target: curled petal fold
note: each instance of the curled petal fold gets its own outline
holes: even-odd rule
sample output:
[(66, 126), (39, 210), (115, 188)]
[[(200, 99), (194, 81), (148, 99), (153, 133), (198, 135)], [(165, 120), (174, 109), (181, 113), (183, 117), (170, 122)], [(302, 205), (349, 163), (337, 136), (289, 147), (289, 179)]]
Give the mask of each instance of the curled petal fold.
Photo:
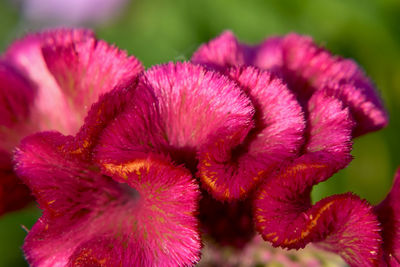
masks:
[(107, 158), (110, 154), (125, 151), (145, 151), (171, 155), (172, 160), (178, 163), (185, 163), (187, 167), (195, 169), (196, 165), (196, 153), (209, 141), (209, 136), (219, 132), (244, 138), (252, 126), (251, 119), (254, 111), (250, 101), (236, 84), (228, 78), (220, 74), (189, 63), (173, 63), (154, 67), (148, 70), (141, 76), (138, 84), (133, 93), (132, 101), (126, 103), (120, 113), (115, 115), (112, 122), (105, 128), (100, 137), (97, 156), (101, 158)]
[(33, 266), (52, 266), (81, 265), (112, 266), (117, 265), (128, 266), (134, 262), (139, 266), (159, 266), (194, 265), (199, 259), (201, 246), (196, 217), (199, 194), (198, 187), (188, 171), (180, 167), (175, 167), (166, 159), (149, 155), (142, 158), (134, 157), (129, 161), (122, 162), (117, 160), (101, 167), (108, 176), (102, 174), (97, 166), (84, 160), (66, 147), (66, 143), (73, 142), (73, 138), (50, 132), (33, 135), (25, 139), (16, 153), (17, 172), (34, 193), (43, 212), (42, 216), (30, 231), (23, 246), (28, 262)]
[(400, 169), (398, 169), (395, 176), (392, 188), (388, 195), (380, 204), (375, 207), (375, 211), (382, 226), (384, 260), (388, 266), (400, 266), (400, 202), (399, 198), (400, 190)]
[(210, 139), (209, 144), (202, 149), (199, 154), (199, 170), (198, 174), (202, 181), (205, 188), (217, 199), (236, 199), (245, 197), (258, 181), (285, 160), (290, 159), (297, 154), (301, 145), (304, 141), (303, 137), (305, 124), (301, 107), (283, 82), (269, 73), (251, 67), (231, 68), (228, 75), (239, 84), (242, 89), (250, 98), (255, 108), (254, 122), (255, 126), (246, 137), (243, 142), (239, 142), (237, 136), (216, 134)]
[(310, 195), (313, 186), (325, 180), (344, 167), (351, 161), (351, 143), (353, 123), (348, 108), (344, 108), (342, 102), (330, 95), (329, 91), (321, 91), (314, 94), (308, 102), (308, 130), (307, 142), (303, 149), (303, 155), (284, 167), (274, 176), (266, 180), (256, 193), (254, 204), (254, 212), (256, 227), (263, 237), (274, 245), (289, 248), (302, 248), (312, 241), (325, 249), (338, 253), (352, 266), (375, 266), (380, 261), (381, 253), (381, 245), (380, 226), (370, 204), (351, 194), (336, 195), (323, 199), (312, 206)]
[(266, 182), (260, 189), (255, 199), (254, 206), (256, 227), (265, 240), (269, 241), (275, 246), (298, 249), (304, 247), (310, 242), (314, 242), (325, 249), (339, 254), (352, 266), (377, 266), (381, 256), (381, 240), (379, 223), (370, 205), (365, 201), (352, 194), (335, 195), (319, 201), (315, 205), (311, 205), (310, 193), (313, 185), (319, 182), (319, 177), (326, 176), (326, 166), (330, 161), (325, 162), (308, 156), (300, 158), (277, 175)]
[(334, 89), (343, 102), (350, 107), (351, 112), (357, 123), (353, 133), (354, 136), (362, 135), (368, 132), (378, 130), (387, 125), (388, 121), (388, 116), (372, 83), (362, 70), (354, 61), (336, 56), (315, 44), (310, 37), (292, 34), (281, 37), (272, 37), (255, 46), (250, 46), (240, 43), (231, 32), (224, 32), (223, 34), (208, 43), (201, 46), (194, 54), (192, 58), (193, 62), (219, 69), (223, 69), (230, 66), (250, 65), (271, 71), (281, 76), (288, 84), (290, 89), (295, 92), (301, 102), (305, 105), (314, 92), (330, 87)]

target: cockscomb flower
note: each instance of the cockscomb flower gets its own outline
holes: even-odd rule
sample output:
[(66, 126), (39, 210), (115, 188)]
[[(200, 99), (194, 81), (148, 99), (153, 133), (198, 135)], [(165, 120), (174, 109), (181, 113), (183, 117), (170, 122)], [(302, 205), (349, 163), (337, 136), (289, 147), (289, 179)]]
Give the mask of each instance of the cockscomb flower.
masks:
[[(250, 101), (235, 83), (222, 75), (188, 63), (170, 64), (150, 68), (128, 87), (120, 86), (102, 96), (89, 112), (84, 124), (75, 137), (67, 137), (54, 133), (43, 133), (25, 139), (16, 154), (16, 170), (35, 195), (44, 214), (28, 234), (24, 247), (28, 261), (33, 265), (47, 266), (72, 264), (129, 265), (133, 263), (139, 266), (161, 266), (192, 265), (198, 261), (201, 245), (196, 216), (199, 197), (198, 187), (189, 170), (196, 161), (196, 153), (211, 133), (222, 131), (233, 134), (239, 131), (249, 132), (253, 110)], [(187, 168), (173, 166), (169, 158), (178, 163), (185, 163)]]
[(0, 116), (0, 155), (1, 159), (0, 176), (0, 214), (21, 207), (29, 201), (29, 192), (20, 184), (12, 170), (11, 155), (13, 149), (23, 137), (37, 131), (50, 130), (57, 130), (65, 134), (75, 134), (83, 123), (84, 118), (92, 103), (96, 102), (99, 95), (111, 90), (118, 84), (131, 83), (142, 69), (140, 62), (135, 57), (128, 57), (126, 53), (96, 38), (91, 30), (75, 29), (77, 30), (59, 29), (29, 35), (13, 43), (2, 56), (0, 63), (0, 99), (1, 103)]

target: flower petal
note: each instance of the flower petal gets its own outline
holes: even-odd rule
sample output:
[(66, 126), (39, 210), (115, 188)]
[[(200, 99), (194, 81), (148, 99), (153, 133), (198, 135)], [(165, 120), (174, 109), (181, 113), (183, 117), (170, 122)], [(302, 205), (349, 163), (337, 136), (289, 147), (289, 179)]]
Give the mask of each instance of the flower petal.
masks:
[(96, 166), (84, 161), (65, 145), (75, 140), (71, 137), (66, 137), (56, 133), (41, 133), (24, 139), (16, 155), (17, 171), (35, 195), (44, 214), (30, 231), (25, 242), (24, 249), (29, 263), (35, 266), (64, 266), (72, 263), (85, 265), (95, 263), (101, 266), (118, 262), (125, 266), (135, 264), (139, 266), (158, 266), (162, 263), (167, 266), (190, 265), (198, 261), (201, 244), (197, 226), (196, 213), (199, 194), (198, 189), (189, 172), (182, 168), (173, 167), (167, 160), (149, 157), (141, 159), (143, 164), (137, 164), (138, 159), (128, 162), (110, 163), (103, 168), (117, 180), (114, 180), (101, 174)]
[(306, 95), (315, 91), (323, 89), (328, 84), (336, 90), (341, 96), (341, 100), (345, 102), (349, 107), (357, 123), (354, 135), (358, 136), (384, 127), (388, 122), (388, 118), (385, 110), (373, 85), (369, 79), (355, 62), (349, 59), (344, 59), (333, 55), (323, 48), (317, 46), (311, 38), (294, 34), (290, 34), (282, 38), (282, 52), (284, 75), (292, 90), (301, 94)]
[(285, 36), (268, 38), (258, 45), (250, 46), (240, 43), (231, 32), (225, 32), (207, 44), (202, 45), (193, 55), (192, 61), (218, 69), (223, 69), (230, 66), (250, 65), (269, 70), (280, 75), (288, 84), (290, 89), (297, 94), (300, 101), (305, 105), (315, 91), (324, 90), (328, 85), (333, 88), (344, 103), (349, 106), (353, 116), (357, 123), (353, 133), (354, 136), (362, 135), (368, 132), (377, 130), (387, 125), (388, 117), (374, 86), (358, 65), (354, 61), (335, 56), (323, 48), (316, 45), (310, 37), (293, 34), (289, 34)]
[(382, 226), (383, 245), (384, 255), (385, 261), (388, 266), (400, 266), (400, 217), (399, 213), (400, 209), (400, 203), (399, 199), (400, 189), (400, 169), (398, 169), (395, 176), (392, 188), (388, 195), (380, 204), (375, 207), (375, 211)]
[(313, 185), (319, 182), (319, 177), (326, 175), (326, 166), (329, 162), (314, 158), (310, 156), (300, 158), (275, 177), (271, 178), (261, 187), (254, 204), (255, 208), (256, 227), (265, 240), (269, 241), (275, 246), (290, 248), (302, 248), (310, 242), (315, 242), (325, 249), (339, 254), (352, 266), (376, 266), (380, 259), (381, 251), (381, 242), (379, 222), (373, 212), (371, 205), (352, 194), (335, 195), (319, 201), (315, 205), (311, 205), (310, 193)]
[(245, 197), (262, 176), (266, 175), (275, 168), (283, 161), (288, 160), (295, 156), (303, 142), (304, 119), (301, 107), (282, 81), (269, 73), (250, 67), (243, 68), (232, 68), (229, 73), (230, 77), (237, 82), (250, 98), (255, 108), (255, 126), (241, 144), (231, 143), (232, 137), (228, 136), (217, 135), (215, 139), (210, 140), (210, 145), (202, 149), (199, 155), (199, 175), (205, 188), (217, 199), (236, 199)]
[(222, 69), (228, 66), (239, 66), (246, 65), (249, 63), (251, 56), (251, 51), (245, 48), (248, 48), (239, 42), (231, 31), (224, 31), (221, 35), (212, 40), (208, 43), (201, 45), (198, 49), (193, 55), (191, 61), (195, 63), (205, 65), (217, 69)]
[(72, 128), (77, 129), (82, 125), (83, 120), (92, 104), (97, 101), (99, 96), (113, 89), (118, 85), (123, 86), (129, 85), (138, 75), (143, 69), (141, 63), (133, 56), (128, 57), (127, 53), (113, 46), (108, 45), (106, 42), (92, 38), (88, 39), (84, 42), (77, 42), (59, 41), (58, 36), (54, 35), (47, 38), (42, 48), (43, 57), (47, 65), (48, 70), (53, 76), (60, 87), (63, 101), (72, 103), (68, 107), (70, 111), (75, 117), (80, 118)]
[(30, 107), (32, 106), (35, 93), (35, 88), (16, 70), (4, 61), (0, 61), (0, 148), (9, 152), (18, 144), (23, 135), (30, 133), (32, 127), (28, 122), (30, 111)]
[(127, 57), (125, 53), (107, 45), (102, 41), (97, 41), (92, 31), (81, 29), (57, 29), (27, 36), (23, 39), (14, 43), (5, 54), (5, 59), (21, 71), (38, 86), (38, 90), (31, 116), (41, 130), (59, 130), (66, 134), (74, 134), (83, 123), (83, 119), (92, 103), (96, 101), (99, 95), (114, 88), (118, 80), (123, 76), (122, 83), (130, 81), (143, 69), (134, 57)]
[(244, 137), (252, 126), (251, 120), (253, 109), (249, 100), (235, 83), (224, 76), (189, 63), (171, 64), (157, 66), (150, 69), (140, 78), (139, 85), (134, 89), (132, 101), (126, 104), (124, 110), (114, 118), (112, 123), (107, 126), (101, 138), (98, 155), (106, 157), (112, 153), (120, 153), (117, 151), (151, 151), (159, 153), (169, 154), (176, 163), (185, 163), (188, 168), (196, 168), (196, 152), (208, 142), (210, 135), (223, 132), (232, 135)]
[(29, 190), (15, 174), (13, 170), (13, 166), (11, 160), (11, 156), (8, 152), (0, 150), (0, 216), (8, 212), (16, 210), (22, 208), (32, 200)]
[(325, 180), (350, 162), (351, 138), (353, 123), (347, 108), (343, 108), (342, 102), (333, 97), (329, 90), (316, 92), (308, 102), (308, 139), (304, 149), (304, 154), (283, 168), (281, 172), (266, 180), (257, 193), (254, 201), (256, 226), (264, 239), (269, 241), (275, 246), (280, 246), (288, 248), (302, 248), (310, 242), (315, 242), (324, 249), (338, 253), (352, 266), (375, 266), (379, 262), (381, 254), (381, 241), (379, 224), (370, 204), (351, 194), (336, 195), (324, 199), (311, 206), (310, 192), (313, 186)]
[(18, 179), (13, 170), (12, 159), (12, 151), (24, 135), (28, 134), (36, 129), (34, 125), (29, 122), (30, 108), (32, 105), (35, 93), (35, 89), (18, 71), (2, 60), (0, 60), (0, 215), (10, 211), (20, 209), (32, 200), (28, 188)]

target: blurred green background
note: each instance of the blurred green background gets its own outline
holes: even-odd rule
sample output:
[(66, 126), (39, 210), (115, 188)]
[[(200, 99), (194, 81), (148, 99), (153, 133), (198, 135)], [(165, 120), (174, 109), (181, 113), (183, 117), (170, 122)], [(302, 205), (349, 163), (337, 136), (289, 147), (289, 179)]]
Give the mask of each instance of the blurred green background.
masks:
[[(225, 29), (231, 29), (243, 42), (256, 43), (271, 35), (285, 34), (292, 31), (313, 36), (317, 42), (324, 45), (336, 54), (355, 59), (365, 70), (375, 83), (380, 91), (391, 118), (389, 126), (385, 129), (357, 139), (354, 144), (354, 160), (350, 165), (328, 181), (317, 186), (313, 192), (313, 201), (332, 194), (352, 191), (375, 204), (382, 200), (390, 188), (395, 170), (400, 164), (400, 143), (399, 139), (400, 127), (400, 0), (373, 1), (369, 0), (297, 0), (293, 1), (275, 0), (271, 1), (215, 0), (183, 0), (175, 1), (153, 0), (132, 0), (120, 15), (110, 23), (95, 27), (98, 37), (116, 45), (139, 58), (147, 67), (168, 61), (186, 60), (190, 59), (192, 52), (202, 43), (218, 35)], [(0, 266), (26, 266), (20, 250), (26, 232), (20, 225), (30, 228), (41, 212), (32, 207), (22, 211), (13, 213), (0, 218)], [(4, 51), (14, 39), (38, 27), (24, 22), (16, 5), (4, 0), (0, 0), (0, 50)]]

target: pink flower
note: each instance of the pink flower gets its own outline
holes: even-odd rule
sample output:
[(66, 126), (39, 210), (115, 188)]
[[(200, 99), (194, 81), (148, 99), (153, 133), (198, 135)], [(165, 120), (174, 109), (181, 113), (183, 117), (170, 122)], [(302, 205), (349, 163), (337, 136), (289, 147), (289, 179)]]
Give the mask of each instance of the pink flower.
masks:
[(142, 69), (141, 64), (133, 57), (128, 57), (125, 52), (119, 50), (95, 38), (93, 32), (86, 30), (74, 30), (60, 29), (29, 35), (12, 44), (2, 57), (0, 64), (0, 100), (2, 104), (0, 124), (0, 155), (2, 163), (0, 169), (0, 214), (20, 207), (27, 203), (30, 199), (28, 191), (19, 183), (12, 171), (11, 152), (23, 137), (37, 131), (50, 130), (57, 130), (67, 134), (75, 134), (83, 123), (83, 119), (91, 105), (97, 100), (99, 95), (111, 90), (118, 84), (131, 83)]
[(83, 126), (74, 138), (52, 133), (42, 133), (25, 139), (16, 154), (17, 172), (33, 192), (44, 214), (29, 233), (24, 246), (28, 261), (33, 265), (47, 266), (71, 264), (85, 264), (159, 266), (191, 265), (198, 261), (201, 245), (196, 216), (199, 194), (197, 186), (189, 170), (174, 166), (168, 158), (187, 163), (187, 167), (196, 162), (196, 151), (208, 141), (207, 136), (217, 131), (248, 131), (253, 110), (248, 99), (234, 82), (221, 75), (186, 62), (155, 67), (147, 71), (128, 87), (119, 87), (105, 95), (92, 107)]
[[(388, 215), (387, 210), (396, 209), (397, 182), (386, 200), (374, 210), (369, 203), (350, 193), (328, 197), (312, 205), (310, 195), (313, 186), (325, 180), (351, 162), (352, 137), (383, 127), (387, 122), (386, 114), (370, 82), (353, 62), (335, 57), (314, 45), (310, 39), (294, 35), (268, 40), (263, 45), (252, 47), (240, 44), (230, 33), (200, 48), (192, 60), (202, 64), (170, 63), (153, 67), (139, 75), (126, 76), (115, 70), (112, 81), (103, 83), (91, 78), (92, 84), (115, 89), (103, 95), (90, 109), (81, 128), (71, 136), (50, 132), (40, 133), (24, 139), (16, 154), (16, 170), (35, 195), (44, 214), (28, 234), (24, 247), (29, 263), (35, 266), (72, 265), (112, 265), (164, 266), (191, 265), (198, 262), (201, 247), (200, 230), (216, 241), (242, 248), (253, 238), (252, 219), (260, 235), (274, 246), (299, 249), (312, 242), (325, 249), (339, 254), (352, 266), (372, 266), (393, 261), (397, 255), (396, 241), (389, 234), (397, 225), (396, 212)], [(58, 49), (49, 44), (49, 58), (65, 55), (66, 61), (52, 61), (47, 64), (50, 70), (62, 75), (54, 75), (59, 84), (71, 88), (90, 88), (85, 79), (71, 82), (70, 78), (83, 71), (90, 73), (90, 68), (74, 68), (76, 62), (70, 50)], [(193, 176), (197, 177), (205, 190), (198, 210), (200, 192)], [(13, 64), (24, 62), (11, 55)], [(33, 72), (38, 81), (47, 78)], [(81, 97), (72, 98), (79, 103), (84, 102)], [(70, 130), (72, 124), (66, 123), (65, 128)]]

